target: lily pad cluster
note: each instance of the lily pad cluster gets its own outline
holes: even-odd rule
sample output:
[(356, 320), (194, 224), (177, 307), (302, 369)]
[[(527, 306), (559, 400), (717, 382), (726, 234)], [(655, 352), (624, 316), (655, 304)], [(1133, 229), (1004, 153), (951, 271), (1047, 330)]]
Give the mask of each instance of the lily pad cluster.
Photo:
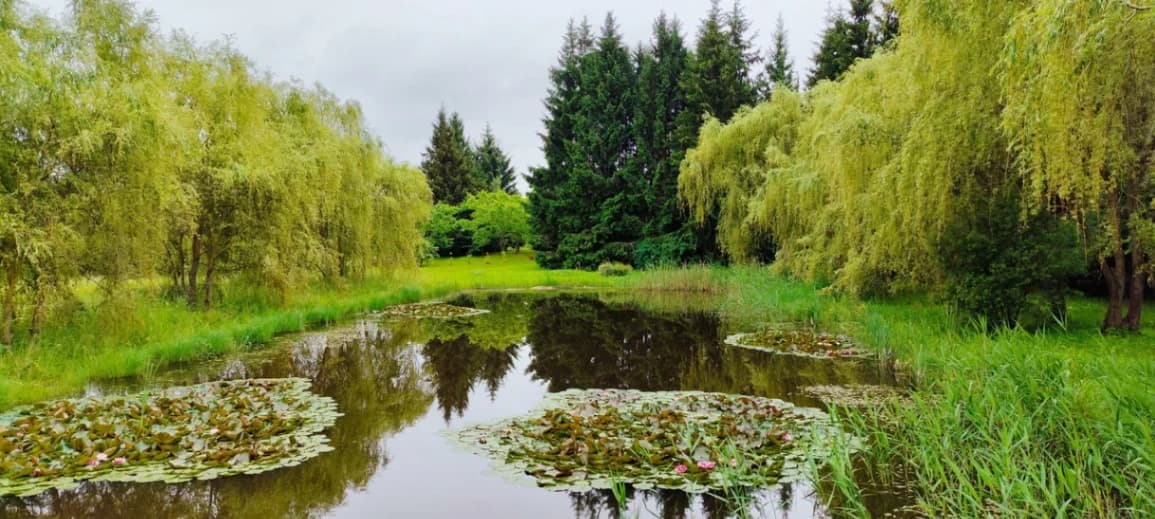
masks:
[(311, 393), (309, 379), (291, 378), (217, 382), (136, 395), (59, 400), (17, 409), (0, 416), (0, 495), (30, 496), (55, 488), (72, 488), (82, 481), (151, 482), (180, 483), (194, 479), (205, 480), (240, 474), (255, 474), (299, 464), (331, 449), (323, 431), (332, 426), (340, 415), (334, 400)]
[(639, 489), (665, 488), (700, 493), (715, 489), (764, 487), (805, 478), (809, 462), (827, 456), (834, 441), (856, 441), (832, 423), (826, 414), (816, 409), (797, 407), (779, 400), (714, 393), (690, 392), (643, 392), (627, 390), (572, 390), (550, 395), (542, 406), (525, 417), (475, 426), (451, 433), (452, 437), (475, 452), (494, 458), (503, 473), (532, 476), (540, 486), (556, 490), (579, 491), (611, 488), (615, 482), (628, 483)]
[(832, 385), (807, 386), (801, 391), (808, 395), (821, 400), (828, 405), (844, 407), (859, 408), (878, 407), (894, 401), (908, 401), (909, 399), (900, 389), (891, 386), (875, 385), (848, 385), (842, 386)]
[(725, 341), (728, 345), (772, 353), (820, 358), (862, 358), (868, 356), (868, 352), (858, 347), (847, 337), (804, 329), (793, 329), (771, 328), (759, 332), (738, 334), (727, 337)]
[(414, 303), (391, 306), (381, 311), (381, 315), (417, 319), (447, 319), (471, 317), (488, 313), (488, 310), (464, 307), (442, 303)]

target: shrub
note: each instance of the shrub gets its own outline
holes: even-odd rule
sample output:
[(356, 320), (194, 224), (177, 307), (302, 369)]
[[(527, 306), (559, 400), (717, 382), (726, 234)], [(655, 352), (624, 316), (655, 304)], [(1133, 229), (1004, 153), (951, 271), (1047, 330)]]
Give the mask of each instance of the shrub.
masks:
[(598, 267), (598, 273), (603, 276), (610, 277), (620, 277), (628, 275), (633, 271), (633, 267), (627, 264), (614, 262), (609, 262), (603, 263)]
[(1042, 319), (1032, 314), (1032, 324), (1044, 324), (1049, 320), (1064, 320), (1066, 287), (1072, 277), (1084, 271), (1086, 267), (1074, 226), (1052, 215), (1040, 214), (1024, 219), (1020, 217), (1020, 205), (1016, 200), (1005, 199), (995, 200), (968, 225), (947, 234), (955, 238), (942, 247), (943, 265), (947, 274), (947, 298), (961, 310), (984, 320), (992, 327), (1019, 325), (1024, 310), (1030, 308), (1037, 314), (1040, 307), (1046, 307), (1053, 319)]

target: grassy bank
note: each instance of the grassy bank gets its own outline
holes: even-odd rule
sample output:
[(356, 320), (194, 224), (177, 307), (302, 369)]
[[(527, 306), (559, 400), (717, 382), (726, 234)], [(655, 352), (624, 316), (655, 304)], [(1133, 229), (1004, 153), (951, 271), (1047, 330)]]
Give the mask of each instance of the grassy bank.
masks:
[[(724, 314), (741, 324), (780, 319), (807, 320), (854, 334), (862, 342), (898, 359), (916, 390), (911, 404), (842, 417), (851, 428), (869, 440), (863, 454), (868, 463), (852, 463), (852, 454), (841, 452), (830, 477), (841, 498), (834, 504), (857, 516), (863, 513), (862, 496), (850, 473), (856, 465), (868, 473), (858, 475), (886, 481), (904, 472), (919, 495), (921, 508), (929, 517), (1146, 517), (1155, 515), (1155, 365), (1151, 335), (1104, 336), (1097, 331), (1105, 308), (1098, 300), (1073, 300), (1067, 329), (1032, 333), (1016, 329), (989, 336), (939, 305), (915, 301), (861, 302), (822, 296), (817, 288), (776, 278), (755, 270), (732, 270), (736, 290), (724, 303)], [(1146, 330), (1155, 325), (1149, 308)]]
[(92, 284), (81, 283), (74, 287), (79, 305), (94, 308), (73, 311), (69, 320), (59, 326), (46, 328), (38, 345), (18, 345), (9, 352), (0, 353), (0, 408), (78, 393), (91, 380), (144, 374), (165, 365), (215, 356), (263, 343), (280, 334), (296, 332), (390, 305), (441, 297), (461, 290), (496, 288), (530, 288), (540, 286), (622, 286), (632, 279), (608, 278), (582, 271), (546, 271), (538, 269), (528, 254), (509, 255), (434, 261), (420, 271), (371, 276), (346, 286), (316, 285), (296, 291), (284, 301), (267, 291), (241, 286), (223, 286), (224, 303), (210, 312), (190, 311), (185, 304), (161, 297), (161, 285), (155, 282), (139, 282), (128, 301), (98, 305), (98, 292)]

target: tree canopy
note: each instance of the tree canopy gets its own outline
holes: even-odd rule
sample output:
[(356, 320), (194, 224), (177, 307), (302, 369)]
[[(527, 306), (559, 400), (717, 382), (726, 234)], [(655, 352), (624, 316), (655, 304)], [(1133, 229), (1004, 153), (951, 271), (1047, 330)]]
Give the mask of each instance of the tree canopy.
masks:
[(46, 320), (65, 317), (71, 281), (82, 275), (100, 280), (106, 304), (118, 305), (127, 279), (161, 273), (170, 277), (172, 292), (197, 307), (213, 306), (220, 274), (234, 273), (282, 291), (305, 280), (355, 275), (373, 267), (413, 266), (421, 226), (428, 213), (430, 191), (418, 171), (392, 163), (366, 128), (359, 105), (340, 100), (322, 89), (275, 81), (227, 43), (199, 43), (179, 33), (163, 37), (150, 16), (119, 0), (81, 0), (60, 20), (29, 13), (13, 2), (0, 2), (0, 156), (0, 293), (0, 342), (11, 343), (16, 335), (35, 337)]

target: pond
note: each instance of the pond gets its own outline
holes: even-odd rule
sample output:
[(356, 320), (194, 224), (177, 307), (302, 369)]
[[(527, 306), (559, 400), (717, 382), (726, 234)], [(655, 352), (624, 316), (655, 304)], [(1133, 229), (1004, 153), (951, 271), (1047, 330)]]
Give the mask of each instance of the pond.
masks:
[[(800, 406), (825, 408), (806, 387), (894, 384), (891, 375), (874, 362), (862, 359), (827, 359), (774, 354), (724, 345), (732, 330), (701, 300), (615, 293), (492, 293), (458, 296), (449, 303), (490, 311), (483, 314), (451, 319), (420, 319), (377, 314), (333, 329), (286, 337), (263, 349), (192, 366), (177, 367), (141, 379), (92, 384), (90, 394), (129, 393), (151, 388), (247, 378), (303, 377), (312, 381), (313, 391), (334, 399), (343, 415), (329, 431), (333, 450), (293, 468), (183, 484), (90, 482), (70, 490), (54, 490), (29, 498), (0, 498), (0, 517), (149, 517), (153, 518), (252, 517), (425, 517), (578, 518), (615, 517), (616, 503), (611, 491), (557, 492), (536, 487), (531, 479), (501, 476), (487, 457), (471, 453), (448, 438), (447, 430), (524, 415), (550, 394), (573, 389), (623, 389), (645, 391), (706, 391), (779, 399)], [(734, 511), (723, 497), (671, 490), (629, 491), (629, 517), (730, 517)], [(829, 516), (822, 504), (829, 492), (804, 482), (763, 489), (754, 495), (753, 516), (804, 518)], [(882, 516), (907, 504), (901, 495), (877, 488), (866, 499), (873, 515)]]

